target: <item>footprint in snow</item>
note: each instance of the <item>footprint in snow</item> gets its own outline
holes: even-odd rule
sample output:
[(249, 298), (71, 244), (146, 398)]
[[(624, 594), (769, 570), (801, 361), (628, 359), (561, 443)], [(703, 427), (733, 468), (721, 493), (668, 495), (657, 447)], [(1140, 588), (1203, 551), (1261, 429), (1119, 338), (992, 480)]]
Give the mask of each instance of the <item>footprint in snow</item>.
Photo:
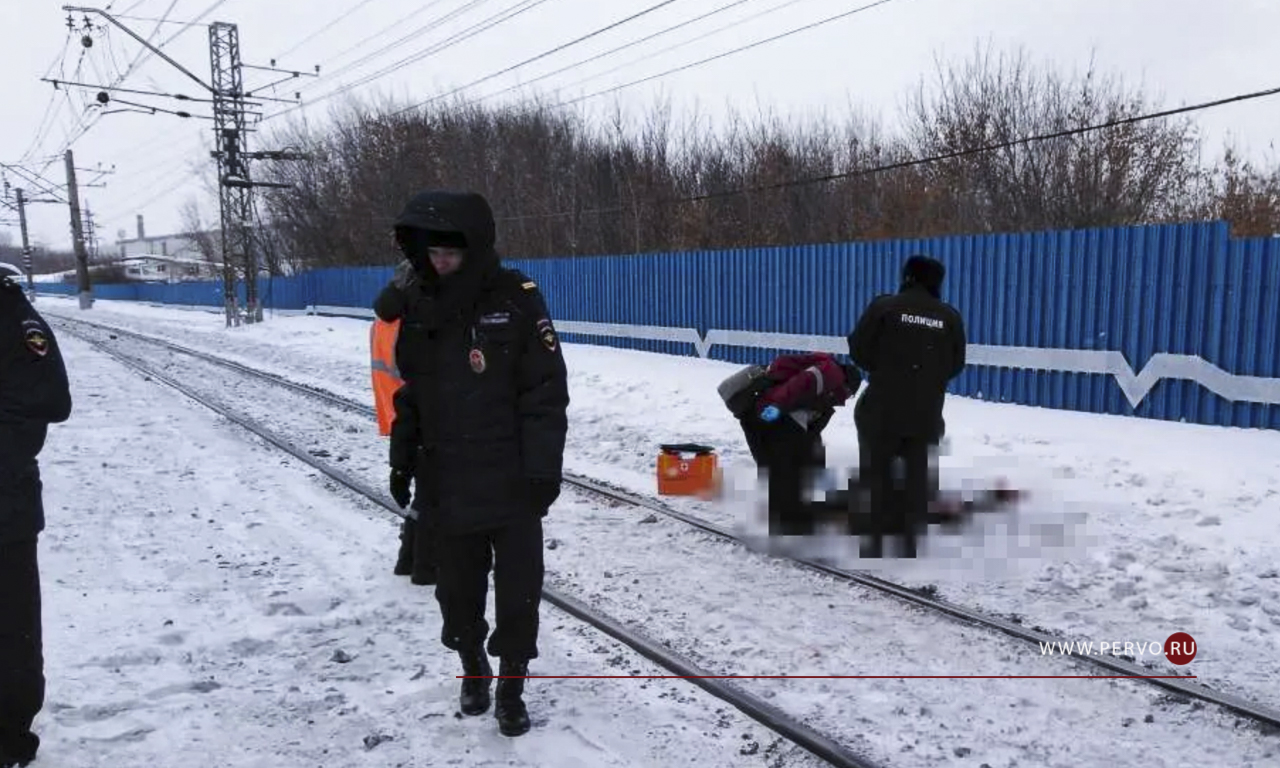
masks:
[(270, 616), (282, 615), (291, 616), (303, 616), (307, 615), (305, 611), (294, 603), (272, 603), (266, 608), (265, 615)]
[(88, 705), (57, 712), (54, 716), (62, 725), (75, 726), (104, 721), (134, 710), (138, 705), (134, 702), (122, 702), (113, 704), (95, 705)]
[(272, 641), (263, 641), (250, 638), (243, 638), (232, 643), (230, 646), (231, 651), (242, 657), (252, 657), (267, 654), (274, 650), (277, 645)]
[(86, 741), (105, 743), (136, 743), (145, 740), (148, 735), (154, 732), (155, 728), (145, 727), (139, 727), (110, 737), (83, 739)]

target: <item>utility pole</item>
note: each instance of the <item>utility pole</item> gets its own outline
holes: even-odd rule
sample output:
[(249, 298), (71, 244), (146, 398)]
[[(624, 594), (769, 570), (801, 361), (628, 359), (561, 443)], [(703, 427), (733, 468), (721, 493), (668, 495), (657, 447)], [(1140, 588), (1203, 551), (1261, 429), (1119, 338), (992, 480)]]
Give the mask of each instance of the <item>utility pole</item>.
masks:
[[(33, 250), (30, 245), (26, 216), (26, 207), (31, 204), (54, 204), (63, 205), (67, 202), (54, 198), (44, 198), (28, 199), (24, 188), (16, 188), (16, 204), (12, 204), (7, 201), (10, 185), (6, 179), (4, 185), (4, 200), (0, 201), (5, 206), (18, 212), (20, 232), (22, 237), (23, 267), (27, 274), (28, 291), (30, 300), (34, 301), (36, 297), (34, 288), (33, 271)], [(4, 166), (26, 177), (30, 174), (17, 166)], [(50, 184), (42, 190), (46, 191), (54, 185)]]
[(84, 310), (92, 308), (92, 299), (79, 200), (78, 189), (76, 181), (73, 151), (68, 149), (65, 154), (66, 169), (73, 241), (77, 264), (79, 303), (80, 309)]
[(250, 324), (261, 320), (261, 309), (257, 301), (257, 266), (250, 228), (253, 219), (252, 186), (242, 144), (245, 137), (246, 121), (238, 31), (237, 25), (216, 21), (209, 27), (214, 119), (217, 147), (213, 154), (218, 166), (222, 248), (224, 267), (224, 297), (227, 323), (238, 325), (240, 317), (236, 309), (235, 278), (235, 263), (242, 266), (246, 292), (245, 321)]
[[(253, 93), (293, 78), (319, 75), (319, 65), (314, 74), (276, 68), (274, 59), (269, 67), (242, 64), (237, 24), (216, 21), (209, 25), (212, 84), (206, 84), (196, 75), (105, 11), (97, 8), (62, 6), (63, 11), (96, 14), (120, 29), (210, 93), (212, 99), (216, 149), (213, 153), (218, 171), (225, 308), (227, 327), (241, 324), (236, 304), (236, 265), (243, 270), (246, 287), (246, 323), (261, 322), (263, 315), (257, 292), (258, 256), (253, 229), (255, 219), (252, 190), (260, 186), (287, 187), (291, 185), (251, 182), (248, 163), (252, 159), (275, 160), (305, 160), (305, 155), (287, 152), (246, 152), (247, 118), (264, 101), (292, 102)], [(243, 84), (244, 67), (282, 73), (286, 77), (246, 92)], [(95, 100), (104, 107), (114, 101), (108, 91), (145, 94), (149, 92), (109, 85), (101, 86), (67, 82), (72, 87), (102, 88)], [(194, 116), (184, 111), (174, 112), (143, 104), (134, 104), (116, 99), (123, 104), (155, 112), (167, 112), (185, 118)], [(149, 95), (193, 101), (190, 97), (180, 94), (150, 93)], [(300, 94), (295, 94), (294, 101), (300, 101)]]
[(35, 297), (33, 274), (33, 263), (31, 253), (25, 209), (26, 200), (23, 188), (17, 188), (16, 197), (19, 219), (22, 244), (23, 266), (27, 276), (28, 299), (34, 301)]

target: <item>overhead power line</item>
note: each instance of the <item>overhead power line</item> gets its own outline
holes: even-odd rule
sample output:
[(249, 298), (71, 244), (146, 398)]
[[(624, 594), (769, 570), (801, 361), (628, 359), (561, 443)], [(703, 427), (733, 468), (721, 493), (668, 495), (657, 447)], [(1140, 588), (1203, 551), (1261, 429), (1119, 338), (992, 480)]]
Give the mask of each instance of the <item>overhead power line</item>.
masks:
[[(366, 53), (359, 58), (340, 67), (328, 74), (332, 77), (360, 67), (400, 47), (420, 40), (423, 35), (435, 31), (449, 22), (490, 1), (491, 0), (469, 0), (463, 5), (445, 13), (404, 34), (392, 42)], [(419, 8), (413, 15), (427, 10), (439, 4), (443, 0), (432, 0)], [(365, 39), (371, 39), (381, 36), (381, 31)], [(395, 24), (390, 29), (399, 29), (399, 25)]]
[(602, 71), (591, 74), (566, 84), (554, 87), (554, 91), (558, 94), (582, 83), (598, 79), (612, 73), (660, 56), (671, 51), (691, 45), (757, 19), (779, 12), (806, 0), (788, 0), (779, 4), (737, 19), (683, 41), (675, 43), (616, 65)]
[[(475, 3), (468, 2), (463, 6), (412, 30), (405, 36), (374, 50), (355, 62), (350, 62), (328, 73), (331, 76), (339, 74), (369, 59), (390, 51), (397, 47), (406, 39), (412, 39), (427, 33), (447, 20), (467, 11), (474, 7)], [(441, 0), (430, 0), (414, 10), (356, 42), (331, 57), (335, 63), (352, 52), (365, 51), (365, 44), (374, 40), (392, 31), (403, 30), (403, 24), (413, 18), (440, 4)]]
[[(838, 173), (807, 177), (686, 197), (661, 200), (659, 204), (678, 204), (698, 202), (753, 192), (761, 192), (874, 175), (881, 173), (956, 159), (1033, 143), (1058, 139), (1200, 111), (1235, 103), (1280, 95), (1280, 86), (1264, 90), (1241, 94), (1191, 105), (1132, 116), (1084, 126), (1014, 139), (1001, 142), (867, 168)], [(501, 217), (499, 221), (514, 221), (606, 213), (630, 210), (630, 205), (574, 211)]]
[[(307, 94), (313, 89), (324, 86), (346, 72), (360, 68), (364, 65), (380, 58), (396, 49), (419, 40), (459, 16), (491, 0), (469, 0), (462, 6), (430, 20), (396, 39), (372, 50), (367, 50), (365, 44), (393, 31), (403, 32), (403, 23), (441, 4), (445, 0), (430, 0), (409, 13), (327, 59), (335, 63), (351, 52), (364, 53), (357, 59), (328, 70), (313, 82), (305, 84), (298, 89), (298, 94)], [(322, 101), (368, 80), (376, 79), (387, 71), (394, 71), (403, 62), (411, 59), (417, 53), (370, 76), (358, 76), (365, 79), (350, 83), (320, 97), (315, 101)]]
[(57, 191), (65, 186), (49, 180), (37, 172), (18, 164), (10, 164), (0, 163), (0, 167), (5, 169), (15, 174), (42, 194), (46, 194), (56, 198), (61, 194)]
[(752, 0), (734, 0), (734, 1), (690, 19), (665, 28), (659, 31), (565, 66), (534, 78), (476, 99), (476, 101), (483, 101), (530, 85), (561, 73), (575, 69), (584, 65), (626, 49), (630, 48), (741, 5)]
[(831, 23), (894, 1), (895, 0), (877, 0), (877, 1), (791, 30), (768, 38), (656, 74), (563, 102), (556, 106), (565, 106), (618, 91), (724, 58), (753, 48)]
[[(193, 19), (186, 22), (182, 22), (182, 28), (178, 30), (157, 45), (156, 48), (162, 50), (174, 40), (191, 28), (199, 24), (206, 17), (226, 2), (228, 0), (214, 0), (214, 2), (203, 10)], [(154, 55), (157, 55), (152, 51), (146, 51), (143, 60), (144, 62)], [(159, 28), (157, 25), (157, 32)]]
[(150, 50), (147, 46), (153, 41), (160, 32), (162, 25), (167, 21), (170, 14), (180, 0), (172, 0), (160, 19), (156, 19), (156, 23), (151, 32), (147, 37), (143, 47), (125, 69), (111, 84), (118, 85), (124, 81), (142, 62), (149, 58)]
[(306, 103), (290, 106), (263, 118), (258, 122), (265, 122), (306, 107), (315, 105), (399, 70), (411, 64), (459, 44), (498, 25), (506, 22), (550, 0), (522, 0), (517, 4), (492, 15), (449, 37), (371, 74), (343, 85), (319, 96)]
[(123, 20), (144, 21), (156, 22), (158, 24), (165, 24), (176, 25), (189, 23), (181, 20), (172, 20), (165, 18), (146, 17), (133, 15), (116, 14), (115, 18)]
[[(124, 9), (121, 13), (126, 14), (131, 13), (146, 2), (146, 0), (136, 0), (136, 2), (132, 3), (129, 7)], [(110, 9), (110, 3), (107, 8)]]
[[(146, 39), (143, 50), (128, 64), (124, 72), (118, 75), (110, 84), (117, 87), (144, 61), (149, 57), (150, 51), (146, 46), (159, 34), (163, 21), (167, 19), (179, 0), (172, 0), (160, 19)], [(69, 132), (60, 150), (64, 152), (69, 149), (101, 119), (101, 113), (91, 113), (87, 106), (82, 111), (73, 128)], [(78, 80), (82, 67), (78, 64), (72, 79)], [(40, 169), (43, 174), (55, 161), (51, 161)], [(87, 48), (81, 48), (81, 62), (82, 64)], [(130, 6), (126, 13), (142, 3), (138, 2)], [(70, 90), (67, 94), (68, 105), (71, 105)], [(74, 106), (71, 111), (74, 119), (75, 113)], [(67, 22), (70, 28), (70, 16)], [(226, 0), (219, 0), (219, 4)]]
[[(23, 154), (21, 160), (23, 162), (27, 161), (32, 153), (36, 152), (47, 136), (47, 130), (52, 128), (51, 118), (53, 117), (59, 94), (53, 91), (50, 95), (45, 109), (31, 143)], [(50, 64), (43, 77), (48, 77), (60, 63), (64, 63), (73, 36), (72, 30), (68, 30), (62, 51)]]
[(301, 48), (305, 44), (318, 37), (339, 23), (369, 4), (372, 0), (363, 0), (333, 19), (319, 29), (305, 37), (303, 39), (275, 57), (278, 61)]
[[(173, 0), (168, 7), (145, 40), (144, 47), (118, 76), (111, 81), (110, 86), (119, 86), (140, 67), (177, 38), (196, 25), (203, 19), (223, 5), (228, 0), (215, 0), (192, 20), (176, 23), (181, 24), (181, 28), (154, 46), (154, 50), (150, 47), (165, 23), (169, 23), (169, 15), (180, 0)], [(99, 112), (91, 116), (87, 111), (81, 117), (77, 127), (64, 143), (63, 151), (71, 146), (96, 125), (104, 113)], [(135, 7), (140, 3), (136, 3), (131, 7)]]
[(473, 81), (446, 93), (426, 100), (397, 111), (392, 114), (400, 114), (426, 105), (453, 95), (461, 91), (507, 73), (604, 33), (656, 11), (673, 3), (678, 0), (663, 0), (648, 8), (600, 28), (499, 71)]

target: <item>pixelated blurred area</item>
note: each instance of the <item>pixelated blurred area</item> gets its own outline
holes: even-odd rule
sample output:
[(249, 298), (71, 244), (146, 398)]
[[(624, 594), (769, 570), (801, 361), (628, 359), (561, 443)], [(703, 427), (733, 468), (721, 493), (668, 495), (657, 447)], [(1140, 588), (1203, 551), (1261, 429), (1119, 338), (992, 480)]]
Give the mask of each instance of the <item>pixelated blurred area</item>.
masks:
[(1030, 462), (1020, 463), (1006, 456), (949, 456), (946, 443), (930, 463), (939, 488), (915, 559), (898, 557), (888, 541), (884, 558), (861, 557), (859, 549), (860, 536), (850, 534), (849, 517), (865, 516), (866, 491), (858, 486), (857, 454), (832, 451), (823, 467), (810, 481), (805, 492), (814, 514), (815, 534), (808, 536), (769, 535), (768, 518), (768, 472), (746, 463), (719, 466), (713, 490), (702, 498), (722, 509), (733, 522), (733, 531), (756, 551), (817, 561), (840, 567), (882, 571), (914, 578), (993, 581), (1004, 578), (1015, 579), (1037, 571), (1047, 563), (1084, 555), (1091, 542), (1085, 505), (1069, 501), (1073, 480), (1046, 472)]

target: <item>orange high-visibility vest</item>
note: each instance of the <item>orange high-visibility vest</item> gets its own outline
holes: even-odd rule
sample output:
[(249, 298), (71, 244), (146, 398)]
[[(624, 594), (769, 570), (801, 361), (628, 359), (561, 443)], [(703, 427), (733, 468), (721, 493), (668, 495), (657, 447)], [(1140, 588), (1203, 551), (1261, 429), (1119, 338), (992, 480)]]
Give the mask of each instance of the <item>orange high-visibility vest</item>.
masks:
[(394, 417), (393, 395), (404, 384), (395, 361), (395, 347), (401, 325), (399, 318), (389, 323), (375, 317), (370, 332), (372, 388), (379, 431), (380, 436), (389, 436)]

